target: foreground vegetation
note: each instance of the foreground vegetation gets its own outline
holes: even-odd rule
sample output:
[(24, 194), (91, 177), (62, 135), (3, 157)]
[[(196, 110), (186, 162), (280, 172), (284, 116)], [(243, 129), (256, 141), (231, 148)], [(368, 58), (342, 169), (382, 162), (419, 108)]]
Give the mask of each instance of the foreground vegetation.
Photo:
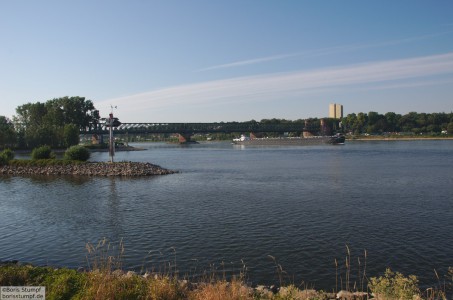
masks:
[[(241, 275), (230, 279), (209, 277), (202, 281), (192, 283), (169, 274), (149, 274), (139, 275), (132, 272), (124, 272), (120, 270), (102, 269), (95, 269), (81, 272), (67, 268), (57, 269), (50, 267), (38, 267), (29, 265), (7, 264), (0, 267), (0, 286), (46, 286), (46, 299), (205, 299), (272, 299), (276, 300), (285, 299), (330, 299), (334, 298), (353, 299), (367, 299), (371, 296), (377, 299), (395, 300), (434, 299), (449, 299), (445, 290), (437, 287), (420, 290), (416, 276), (411, 275), (407, 276), (387, 269), (384, 275), (371, 278), (367, 289), (364, 293), (344, 290), (337, 293), (331, 293), (306, 289), (291, 284), (274, 290), (263, 287), (252, 288), (248, 286)], [(453, 273), (450, 268), (450, 277)]]
[[(271, 287), (259, 286), (253, 288), (246, 284), (245, 268), (235, 276), (228, 278), (224, 275), (220, 277), (205, 272), (197, 281), (191, 282), (178, 276), (176, 269), (168, 272), (137, 274), (131, 271), (127, 272), (121, 270), (124, 248), (122, 243), (115, 249), (104, 238), (96, 245), (86, 244), (88, 269), (78, 271), (66, 268), (58, 269), (50, 267), (40, 267), (14, 262), (0, 264), (0, 286), (46, 286), (46, 299), (195, 299), (270, 299), (274, 300), (293, 299), (310, 299), (317, 300), (338, 299), (353, 300), (373, 298), (387, 300), (417, 300), (452, 299), (451, 290), (453, 283), (453, 268), (450, 267), (446, 276), (442, 278), (435, 272), (440, 284), (430, 288), (420, 289), (417, 277), (413, 275), (406, 276), (387, 268), (382, 276), (367, 278), (366, 273), (366, 264), (359, 268), (358, 281), (354, 282), (351, 278), (351, 260), (349, 248), (345, 263), (346, 267), (343, 274), (338, 274), (338, 264), (336, 273), (337, 285), (331, 292), (318, 291), (293, 284), (285, 284), (281, 276), (283, 272), (281, 266), (276, 263), (277, 270), (280, 280), (278, 287)], [(342, 283), (338, 287), (338, 279)]]

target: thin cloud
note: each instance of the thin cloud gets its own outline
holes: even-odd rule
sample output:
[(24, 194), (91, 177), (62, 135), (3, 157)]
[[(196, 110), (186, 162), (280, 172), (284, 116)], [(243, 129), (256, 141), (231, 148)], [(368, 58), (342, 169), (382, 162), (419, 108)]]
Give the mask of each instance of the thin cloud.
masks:
[[(100, 104), (118, 105), (123, 111), (141, 111), (152, 109), (175, 107), (179, 105), (213, 105), (221, 103), (249, 102), (278, 100), (312, 91), (341, 87), (345, 88), (349, 87), (353, 89), (363, 84), (380, 84), (382, 88), (386, 83), (390, 86), (405, 81), (406, 86), (410, 81), (419, 82), (421, 86), (425, 80), (432, 83), (433, 76), (453, 74), (453, 52), (445, 54), (414, 58), (370, 63), (314, 70), (285, 73), (276, 73), (257, 76), (242, 77), (177, 86), (119, 98), (102, 101)], [(439, 78), (440, 81), (446, 78)]]
[(234, 67), (247, 65), (254, 64), (271, 61), (284, 59), (287, 58), (301, 55), (300, 53), (296, 53), (294, 54), (288, 54), (278, 55), (272, 56), (246, 60), (230, 63), (213, 66), (197, 70), (194, 72), (200, 72), (212, 70), (217, 69), (230, 68)]
[(436, 33), (412, 37), (405, 38), (397, 40), (392, 40), (374, 43), (346, 45), (324, 48), (295, 53), (270, 56), (246, 60), (223, 64), (208, 67), (197, 70), (194, 72), (200, 72), (237, 67), (273, 61), (285, 59), (293, 57), (303, 57), (307, 58), (323, 56), (332, 54), (348, 52), (363, 49), (376, 48), (407, 43), (418, 41), (440, 36), (451, 34), (453, 31), (446, 31), (444, 32)]

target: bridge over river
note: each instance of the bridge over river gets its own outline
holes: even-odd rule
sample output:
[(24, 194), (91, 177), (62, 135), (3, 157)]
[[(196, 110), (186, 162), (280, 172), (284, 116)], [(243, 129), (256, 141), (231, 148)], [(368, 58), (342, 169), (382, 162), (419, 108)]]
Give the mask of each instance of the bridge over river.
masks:
[[(121, 123), (116, 119), (113, 123), (113, 130), (114, 134), (156, 134), (171, 133), (178, 134), (180, 143), (190, 142), (190, 137), (195, 134), (218, 133), (250, 133), (252, 136), (258, 133), (269, 132), (281, 133), (290, 132), (295, 132), (306, 135), (310, 135), (322, 133), (328, 133), (331, 124), (333, 120), (329, 119), (324, 119), (312, 121), (306, 120), (303, 122), (296, 122), (266, 123), (252, 121), (246, 122), (231, 122), (209, 123)], [(81, 131), (81, 134), (107, 134), (109, 130), (108, 118), (106, 122), (95, 124), (86, 129)]]

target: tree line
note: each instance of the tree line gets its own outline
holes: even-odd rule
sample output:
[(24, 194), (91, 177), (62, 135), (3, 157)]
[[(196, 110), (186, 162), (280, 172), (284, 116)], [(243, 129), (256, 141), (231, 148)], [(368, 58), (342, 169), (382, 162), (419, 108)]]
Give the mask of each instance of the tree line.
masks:
[(384, 114), (380, 114), (372, 111), (368, 113), (349, 114), (345, 117), (341, 119), (342, 128), (346, 133), (359, 134), (377, 134), (392, 133), (415, 134), (425, 134), (438, 135), (444, 133), (453, 134), (453, 112), (447, 113), (424, 113), (410, 112), (404, 115), (399, 114), (392, 112), (388, 112)]
[[(93, 102), (82, 97), (64, 97), (52, 99), (45, 102), (27, 103), (16, 108), (16, 114), (12, 120), (0, 115), (0, 149), (8, 148), (31, 149), (44, 145), (54, 148), (66, 148), (79, 143), (79, 131), (97, 124), (100, 118), (98, 110), (94, 107)], [(446, 132), (453, 135), (453, 112), (447, 113), (421, 113), (413, 112), (403, 115), (392, 112), (381, 114), (372, 111), (367, 113), (352, 113), (341, 119), (338, 127), (335, 120), (327, 118), (323, 120), (336, 130), (357, 135), (364, 134), (376, 134), (393, 133), (438, 135)], [(299, 123), (304, 125), (307, 120), (310, 125), (319, 126), (321, 120), (317, 118), (290, 120), (272, 118), (274, 119), (262, 119), (259, 123), (266, 124)], [(248, 122), (256, 122), (254, 119)]]
[(87, 128), (92, 124), (98, 122), (100, 117), (91, 100), (87, 100), (83, 97), (64, 97), (52, 99), (45, 102), (27, 103), (16, 108), (16, 114), (12, 120), (0, 115), (0, 148), (8, 148), (31, 149), (43, 145), (47, 145), (53, 148), (66, 148), (79, 143), (79, 133), (80, 129)]
[[(403, 115), (392, 112), (381, 114), (372, 111), (367, 113), (352, 113), (338, 120), (327, 118), (323, 118), (324, 122), (334, 131), (339, 131), (356, 135), (365, 134), (385, 134), (398, 133), (407, 135), (414, 134), (421, 134), (438, 135), (444, 133), (453, 134), (453, 112), (447, 113), (424, 113), (410, 112)], [(274, 124), (295, 123), (304, 124), (307, 120), (309, 124), (319, 127), (321, 118), (311, 118), (306, 120), (302, 119), (295, 120), (277, 119), (272, 119), (263, 119), (259, 123), (268, 124)], [(255, 122), (254, 120), (249, 122)]]

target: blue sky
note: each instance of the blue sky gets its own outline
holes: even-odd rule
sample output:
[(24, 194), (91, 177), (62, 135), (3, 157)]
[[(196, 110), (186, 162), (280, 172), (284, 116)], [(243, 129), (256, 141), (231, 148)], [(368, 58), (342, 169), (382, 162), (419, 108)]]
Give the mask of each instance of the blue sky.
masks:
[(0, 0), (0, 115), (13, 116), (18, 105), (65, 96), (83, 96), (93, 101), (103, 117), (109, 113), (111, 105), (118, 107), (113, 112), (124, 122), (199, 122), (259, 120), (265, 118), (280, 118), (293, 119), (328, 116), (328, 103), (343, 103), (345, 113), (376, 111), (382, 113), (392, 111), (403, 114), (411, 111), (424, 112), (453, 112), (453, 0), (345, 1), (281, 1), (259, 0), (199, 1), (148, 0), (110, 1), (48, 1)]

